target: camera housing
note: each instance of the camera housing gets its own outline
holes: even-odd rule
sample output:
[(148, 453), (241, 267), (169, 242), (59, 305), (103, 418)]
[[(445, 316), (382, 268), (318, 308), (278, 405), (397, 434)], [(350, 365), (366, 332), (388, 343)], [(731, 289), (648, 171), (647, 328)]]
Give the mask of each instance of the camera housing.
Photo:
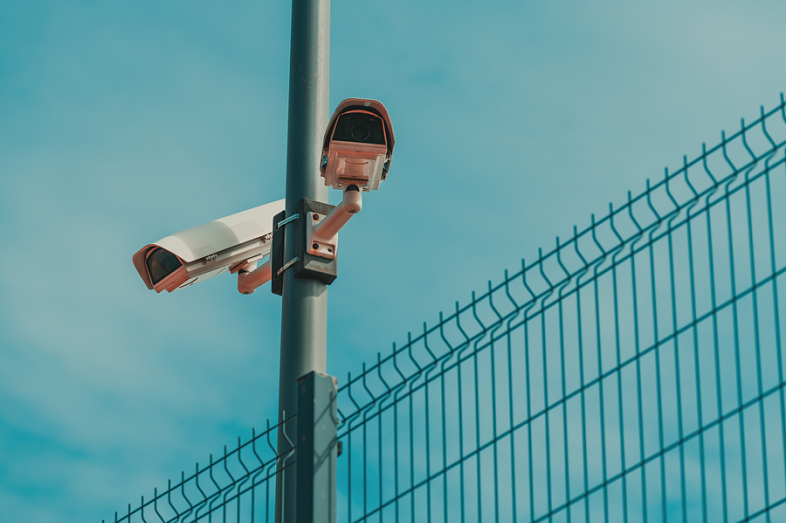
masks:
[(165, 290), (171, 293), (226, 272), (251, 272), (256, 266), (257, 262), (269, 254), (272, 244), (273, 217), (284, 209), (285, 203), (283, 199), (181, 231), (146, 246), (133, 255), (133, 263), (140, 276), (148, 288), (159, 293)]
[(362, 191), (377, 190), (381, 182), (385, 180), (389, 170), (395, 141), (391, 122), (387, 110), (381, 102), (368, 99), (351, 98), (343, 101), (337, 108), (330, 120), (325, 133), (320, 171), (325, 180), (325, 184), (341, 190), (350, 185), (355, 185)]

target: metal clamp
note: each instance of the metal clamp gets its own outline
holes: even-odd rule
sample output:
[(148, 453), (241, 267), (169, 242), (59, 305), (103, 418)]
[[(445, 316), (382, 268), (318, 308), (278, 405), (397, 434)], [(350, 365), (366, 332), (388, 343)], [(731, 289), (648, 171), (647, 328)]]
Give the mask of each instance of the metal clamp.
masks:
[(299, 261), (299, 257), (296, 257), (291, 260), (282, 266), (276, 273), (276, 277), (279, 277), (282, 273), (293, 265), (298, 261)]
[(299, 217), (301, 215), (297, 214), (295, 214), (281, 221), (276, 224), (276, 229), (280, 229), (281, 228), (289, 223), (296, 221)]

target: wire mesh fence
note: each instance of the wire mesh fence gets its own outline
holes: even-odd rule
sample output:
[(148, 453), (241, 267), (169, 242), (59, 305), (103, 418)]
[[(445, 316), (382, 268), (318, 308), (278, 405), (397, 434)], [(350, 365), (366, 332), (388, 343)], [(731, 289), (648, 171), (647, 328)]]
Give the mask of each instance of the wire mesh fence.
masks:
[[(281, 432), (289, 444), (290, 450), (279, 455), (276, 450), (279, 425), (271, 426), (269, 421), (266, 430), (259, 434), (252, 430), (252, 438), (244, 443), (239, 438), (236, 446), (229, 451), (225, 445), (223, 455), (215, 460), (211, 454), (208, 465), (201, 467), (196, 463), (194, 474), (181, 473), (180, 481), (174, 485), (169, 481), (166, 489), (159, 492), (157, 488), (153, 490), (153, 497), (146, 499), (142, 496), (139, 506), (133, 509), (128, 505), (126, 514), (115, 513), (114, 522), (164, 523), (209, 521), (264, 522), (272, 521), (274, 517), (276, 484), (276, 475), (291, 473), (296, 462), (294, 443), (285, 430)], [(295, 421), (296, 415), (286, 417), (282, 425)]]
[[(533, 261), (463, 304), (389, 353), (347, 380), (339, 390), (339, 437), (344, 451), (338, 462), (338, 521), (432, 521), (701, 522), (786, 521), (786, 406), (782, 336), (786, 313), (786, 107), (782, 95), (780, 104), (709, 148), (636, 195), (590, 224)], [(272, 511), (270, 481), (275, 473), (275, 455), (252, 470), (227, 465), (229, 457), (240, 461), (240, 448), (200, 472), (210, 472), (221, 462), (231, 478), (198, 498), (202, 510), (159, 517), (161, 521), (198, 521), (206, 514), (236, 508), (232, 521), (254, 521), (254, 507), (241, 518), (241, 495), (252, 501), (257, 491), (264, 491), (265, 515)]]

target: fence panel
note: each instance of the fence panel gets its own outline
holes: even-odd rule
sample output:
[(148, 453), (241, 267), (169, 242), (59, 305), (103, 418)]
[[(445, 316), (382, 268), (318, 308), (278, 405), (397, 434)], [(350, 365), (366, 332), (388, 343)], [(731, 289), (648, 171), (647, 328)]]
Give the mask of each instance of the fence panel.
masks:
[[(193, 475), (182, 472), (180, 481), (173, 485), (171, 479), (162, 493), (154, 489), (152, 498), (146, 499), (142, 496), (140, 505), (132, 510), (130, 503), (125, 514), (115, 513), (114, 523), (143, 523), (152, 522), (171, 523), (208, 521), (263, 522), (273, 521), (275, 504), (276, 478), (278, 474), (287, 474), (294, 470), (295, 460), (294, 445), (286, 454), (278, 456), (276, 452), (276, 441), (279, 425), (271, 427), (268, 421), (267, 429), (258, 435), (253, 430), (251, 439), (243, 444), (238, 437), (237, 446), (231, 450), (224, 447), (223, 456), (215, 460), (210, 455), (209, 464), (201, 468), (197, 462)], [(289, 416), (284, 423), (294, 422), (295, 416)]]
[(429, 327), (353, 377), (349, 375), (339, 393), (341, 426), (339, 436), (346, 451), (339, 464), (340, 521), (363, 521), (599, 521), (728, 522), (786, 520), (786, 416), (781, 332), (786, 311), (786, 167), (786, 115), (782, 104), (729, 136), (722, 134), (721, 143), (652, 184), (622, 205), (556, 245), (552, 250), (495, 285)]

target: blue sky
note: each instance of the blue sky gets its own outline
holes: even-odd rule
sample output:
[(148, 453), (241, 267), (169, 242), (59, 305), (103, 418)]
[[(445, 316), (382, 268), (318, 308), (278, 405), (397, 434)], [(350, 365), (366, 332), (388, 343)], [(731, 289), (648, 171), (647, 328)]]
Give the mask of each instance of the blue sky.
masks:
[[(239, 295), (233, 278), (223, 276), (168, 296), (147, 291), (130, 262), (138, 248), (167, 234), (284, 197), (290, 6), (286, 2), (126, 1), (33, 1), (0, 3), (0, 236), (6, 253), (0, 260), (0, 506), (9, 521), (100, 521), (236, 440), (275, 415), (279, 342), (279, 299), (265, 287), (251, 297)], [(341, 379), (444, 311), (531, 256), (606, 209), (683, 159), (699, 154), (701, 142), (717, 143), (721, 129), (737, 129), (740, 117), (756, 118), (759, 106), (774, 107), (786, 85), (783, 57), (785, 3), (776, 1), (544, 2), (423, 2), (404, 0), (394, 2), (335, 1), (332, 6), (331, 107), (348, 97), (376, 97), (388, 106), (398, 143), (388, 181), (365, 199), (363, 212), (343, 231), (339, 278), (329, 291), (328, 371)]]

